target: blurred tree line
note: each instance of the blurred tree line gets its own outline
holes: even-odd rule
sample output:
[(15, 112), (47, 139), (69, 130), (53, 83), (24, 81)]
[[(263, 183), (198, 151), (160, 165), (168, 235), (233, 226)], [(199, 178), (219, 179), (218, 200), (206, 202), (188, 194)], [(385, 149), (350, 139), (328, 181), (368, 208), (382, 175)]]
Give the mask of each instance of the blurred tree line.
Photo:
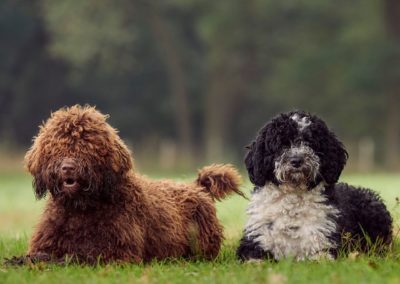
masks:
[(346, 143), (350, 151), (363, 163), (369, 163), (363, 157), (368, 154), (381, 165), (389, 169), (398, 169), (400, 150), (400, 2), (396, 0), (345, 0), (329, 1), (307, 0), (300, 1), (246, 0), (217, 1), (205, 0), (88, 0), (84, 1), (72, 0), (1, 0), (0, 6), (0, 134), (3, 144), (21, 148), (29, 145), (39, 123), (48, 117), (50, 111), (66, 105), (87, 103), (95, 105), (104, 112), (111, 114), (111, 122), (132, 145), (135, 155), (163, 156), (165, 161), (177, 159), (186, 163), (203, 160), (219, 161), (243, 158), (244, 147), (254, 137), (257, 130), (272, 116), (282, 111), (300, 108), (321, 115)]

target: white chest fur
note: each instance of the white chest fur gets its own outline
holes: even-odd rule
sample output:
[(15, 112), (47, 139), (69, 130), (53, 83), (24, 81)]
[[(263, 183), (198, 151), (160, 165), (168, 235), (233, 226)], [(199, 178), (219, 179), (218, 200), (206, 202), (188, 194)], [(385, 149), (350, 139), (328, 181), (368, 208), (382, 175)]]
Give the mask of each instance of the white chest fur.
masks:
[(328, 236), (336, 230), (336, 225), (331, 216), (336, 216), (340, 213), (335, 207), (325, 204), (326, 199), (323, 194), (324, 188), (321, 184), (311, 190), (305, 191), (294, 190), (289, 188), (279, 187), (273, 184), (268, 184), (253, 194), (251, 201), (247, 210), (249, 217), (246, 227), (246, 234), (261, 246), (264, 250), (272, 253), (277, 260), (286, 257), (293, 257), (298, 260), (309, 259), (315, 259), (326, 255), (328, 249), (334, 247), (334, 244), (329, 240)]

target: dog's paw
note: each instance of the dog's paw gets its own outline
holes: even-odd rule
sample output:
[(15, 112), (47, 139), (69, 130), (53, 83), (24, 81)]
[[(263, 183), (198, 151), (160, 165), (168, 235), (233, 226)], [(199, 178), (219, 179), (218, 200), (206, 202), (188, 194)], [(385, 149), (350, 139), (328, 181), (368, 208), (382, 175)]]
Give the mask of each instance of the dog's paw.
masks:
[(334, 261), (335, 259), (333, 255), (328, 252), (320, 252), (313, 255), (314, 256), (309, 257), (309, 260), (314, 261), (320, 262), (321, 261)]
[(16, 266), (29, 265), (33, 265), (42, 262), (50, 262), (51, 260), (51, 256), (45, 253), (36, 253), (38, 254), (19, 256), (14, 256), (11, 258), (5, 258), (4, 264), (8, 266)]
[(14, 256), (10, 258), (5, 258), (4, 261), (4, 265), (9, 266), (18, 266), (25, 265), (26, 263), (26, 256)]
[(260, 264), (264, 262), (264, 261), (265, 260), (261, 259), (250, 258), (246, 260), (245, 263), (254, 264)]

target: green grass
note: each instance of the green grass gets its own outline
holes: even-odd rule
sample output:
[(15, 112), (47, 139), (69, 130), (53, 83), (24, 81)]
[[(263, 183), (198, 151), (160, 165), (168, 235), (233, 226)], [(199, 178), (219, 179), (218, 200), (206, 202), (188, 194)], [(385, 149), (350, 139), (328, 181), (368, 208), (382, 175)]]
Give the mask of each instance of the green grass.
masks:
[[(235, 258), (235, 250), (246, 218), (245, 211), (247, 201), (238, 197), (233, 197), (218, 204), (218, 215), (225, 227), (226, 239), (219, 257), (213, 262), (189, 262), (182, 260), (177, 260), (165, 262), (156, 262), (144, 265), (112, 265), (93, 267), (42, 265), (18, 267), (10, 267), (0, 264), (0, 283), (155, 283), (264, 283), (400, 283), (400, 240), (396, 239), (393, 251), (383, 258), (354, 254), (346, 258), (341, 258), (336, 261), (306, 262), (295, 262), (291, 260), (287, 260), (276, 263), (253, 263), (241, 264)], [(27, 248), (27, 243), (33, 227), (40, 215), (44, 202), (35, 200), (31, 187), (31, 180), (29, 176), (18, 174), (2, 174), (0, 178), (0, 259), (23, 254)], [(395, 218), (397, 229), (400, 218), (397, 206), (396, 197), (400, 196), (400, 175), (354, 175), (343, 177), (343, 180), (352, 184), (370, 187), (378, 191), (384, 199)], [(244, 191), (248, 192), (251, 187), (248, 183), (243, 186)]]

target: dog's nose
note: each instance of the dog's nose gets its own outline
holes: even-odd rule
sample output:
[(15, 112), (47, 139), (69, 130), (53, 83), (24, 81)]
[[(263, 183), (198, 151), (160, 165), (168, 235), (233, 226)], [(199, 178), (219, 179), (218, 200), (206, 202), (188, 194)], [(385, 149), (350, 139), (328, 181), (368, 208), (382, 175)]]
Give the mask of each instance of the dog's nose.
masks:
[(290, 163), (294, 168), (298, 168), (302, 165), (304, 160), (303, 159), (303, 158), (299, 156), (295, 156), (290, 158)]
[(61, 170), (63, 174), (70, 174), (74, 172), (76, 167), (75, 162), (73, 159), (67, 158), (68, 159), (64, 159), (61, 165)]

